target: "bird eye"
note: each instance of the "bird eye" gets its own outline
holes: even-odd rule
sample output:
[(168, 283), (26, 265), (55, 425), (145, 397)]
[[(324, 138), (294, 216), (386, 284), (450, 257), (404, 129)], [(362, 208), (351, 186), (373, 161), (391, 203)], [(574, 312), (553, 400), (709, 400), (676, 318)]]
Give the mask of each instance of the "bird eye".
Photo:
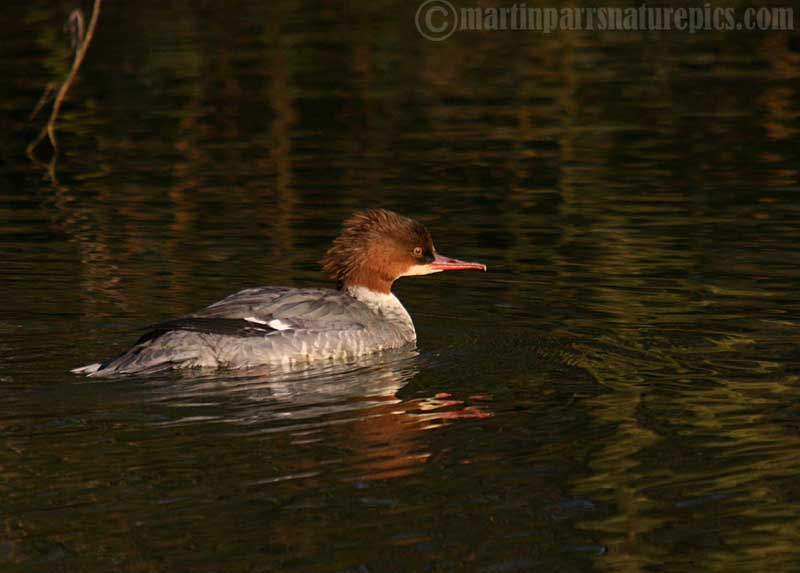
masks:
[(416, 257), (421, 257), (422, 255), (422, 248), (420, 247), (415, 247), (413, 250), (413, 255)]

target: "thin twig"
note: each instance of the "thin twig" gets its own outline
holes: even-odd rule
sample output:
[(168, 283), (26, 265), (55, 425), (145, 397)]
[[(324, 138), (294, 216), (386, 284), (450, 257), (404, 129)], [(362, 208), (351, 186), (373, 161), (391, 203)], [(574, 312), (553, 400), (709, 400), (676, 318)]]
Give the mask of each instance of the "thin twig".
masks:
[(51, 100), (56, 88), (55, 84), (50, 83), (46, 87), (35, 107), (29, 116), (29, 121), (32, 121), (38, 114), (45, 105)]
[[(42, 142), (45, 136), (47, 136), (53, 148), (53, 158), (50, 163), (54, 165), (55, 159), (58, 149), (55, 132), (55, 124), (63, 101), (75, 77), (87, 51), (95, 30), (102, 0), (95, 0), (89, 25), (84, 34), (83, 29), (83, 18), (79, 11), (73, 11), (68, 20), (68, 25), (70, 25), (73, 32), (72, 39), (76, 46), (74, 60), (69, 73), (59, 89), (54, 101), (49, 119), (36, 138), (28, 145), (27, 150), (28, 155), (33, 158), (33, 153), (38, 145)], [(37, 113), (46, 100), (44, 94), (33, 114)], [(52, 86), (49, 86), (45, 93), (52, 90)], [(51, 166), (51, 175), (53, 170)]]
[(71, 48), (77, 52), (78, 47), (83, 43), (85, 30), (84, 20), (82, 11), (78, 9), (71, 12), (64, 27), (66, 32), (70, 33)]

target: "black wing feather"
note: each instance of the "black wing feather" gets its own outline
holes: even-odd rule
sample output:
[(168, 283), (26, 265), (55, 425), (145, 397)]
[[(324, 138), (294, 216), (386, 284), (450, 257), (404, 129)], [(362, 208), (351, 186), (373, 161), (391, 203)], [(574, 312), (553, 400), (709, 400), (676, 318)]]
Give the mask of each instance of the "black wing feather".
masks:
[(243, 319), (191, 317), (186, 317), (165, 321), (144, 327), (149, 332), (140, 338), (139, 343), (155, 339), (167, 332), (179, 330), (230, 336), (247, 337), (262, 337), (277, 331), (265, 324), (259, 324)]

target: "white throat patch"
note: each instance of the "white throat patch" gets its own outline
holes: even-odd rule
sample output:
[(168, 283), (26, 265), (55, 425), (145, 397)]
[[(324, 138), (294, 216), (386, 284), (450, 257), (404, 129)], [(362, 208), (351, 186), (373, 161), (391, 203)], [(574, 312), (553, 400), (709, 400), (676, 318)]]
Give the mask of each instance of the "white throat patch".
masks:
[(425, 264), (427, 265), (413, 265), (404, 273), (398, 276), (402, 277), (426, 275), (441, 272), (443, 271), (440, 269), (434, 269), (430, 267), (432, 266)]

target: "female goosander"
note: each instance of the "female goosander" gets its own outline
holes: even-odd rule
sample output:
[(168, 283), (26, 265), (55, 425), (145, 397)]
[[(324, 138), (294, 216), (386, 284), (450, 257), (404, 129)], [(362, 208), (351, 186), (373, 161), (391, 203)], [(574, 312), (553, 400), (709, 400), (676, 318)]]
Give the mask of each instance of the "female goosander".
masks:
[(485, 265), (448, 258), (437, 253), (429, 233), (421, 223), (388, 210), (372, 209), (356, 213), (344, 222), (342, 230), (322, 260), (323, 270), (337, 282), (339, 290), (312, 288), (262, 287), (243, 290), (190, 315), (156, 324), (127, 352), (108, 361), (77, 368), (72, 372), (98, 377), (152, 372), (173, 368), (204, 367), (238, 369), (271, 364), (295, 365), (330, 359), (345, 359), (413, 344), (417, 338), (410, 315), (391, 291), (392, 284), (398, 277), (422, 275), (451, 270), (486, 269)]

